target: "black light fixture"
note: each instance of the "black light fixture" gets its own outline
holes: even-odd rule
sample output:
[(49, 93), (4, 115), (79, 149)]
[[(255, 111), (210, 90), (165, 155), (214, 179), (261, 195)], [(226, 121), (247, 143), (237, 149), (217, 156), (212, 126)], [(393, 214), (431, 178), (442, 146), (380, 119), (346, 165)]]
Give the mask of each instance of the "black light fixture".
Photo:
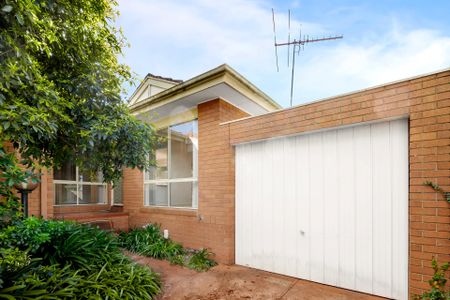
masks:
[(39, 181), (40, 174), (32, 173), (31, 175), (26, 182), (22, 182), (14, 185), (14, 186), (18, 191), (21, 195), (21, 199), (24, 216), (24, 218), (28, 218), (28, 194), (30, 193), (37, 188)]

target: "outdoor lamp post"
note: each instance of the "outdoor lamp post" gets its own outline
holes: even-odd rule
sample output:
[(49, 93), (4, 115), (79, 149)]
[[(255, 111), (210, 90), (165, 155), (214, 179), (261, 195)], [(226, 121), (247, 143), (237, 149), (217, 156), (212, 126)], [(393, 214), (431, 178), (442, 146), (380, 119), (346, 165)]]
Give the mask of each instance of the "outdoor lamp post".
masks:
[(29, 217), (28, 216), (28, 194), (37, 188), (39, 175), (37, 174), (33, 174), (26, 182), (22, 182), (18, 184), (13, 185), (18, 191), (21, 195), (21, 201), (25, 218)]

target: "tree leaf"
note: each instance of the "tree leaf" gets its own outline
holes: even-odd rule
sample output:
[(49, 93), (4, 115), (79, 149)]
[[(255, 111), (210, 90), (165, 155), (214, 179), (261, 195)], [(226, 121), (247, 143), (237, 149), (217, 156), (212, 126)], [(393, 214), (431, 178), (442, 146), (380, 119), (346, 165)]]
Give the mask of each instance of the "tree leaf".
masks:
[(12, 11), (12, 6), (10, 5), (6, 5), (2, 8), (2, 12), (3, 11), (8, 13)]

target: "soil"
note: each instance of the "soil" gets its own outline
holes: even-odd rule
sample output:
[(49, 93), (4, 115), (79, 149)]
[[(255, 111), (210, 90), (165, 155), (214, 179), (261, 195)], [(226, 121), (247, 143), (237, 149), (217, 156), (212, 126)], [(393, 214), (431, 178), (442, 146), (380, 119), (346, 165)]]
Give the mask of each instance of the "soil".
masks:
[(378, 297), (316, 283), (245, 267), (234, 265), (219, 265), (206, 272), (198, 272), (183, 267), (172, 265), (166, 261), (129, 254), (137, 263), (148, 266), (160, 275), (163, 282), (163, 290), (158, 300), (174, 299), (187, 300), (248, 299), (306, 299), (310, 300), (329, 299), (345, 300), (362, 299), (384, 299)]

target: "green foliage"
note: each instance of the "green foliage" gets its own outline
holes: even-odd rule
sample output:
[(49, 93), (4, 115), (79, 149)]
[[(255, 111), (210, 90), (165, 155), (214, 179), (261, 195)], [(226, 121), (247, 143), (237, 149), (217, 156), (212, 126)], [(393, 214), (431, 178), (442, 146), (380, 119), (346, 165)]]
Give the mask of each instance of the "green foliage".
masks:
[[(57, 1), (5, 0), (0, 3), (0, 146), (9, 141), (21, 155), (27, 168), (36, 163), (42, 166), (61, 166), (66, 160), (73, 160), (82, 170), (103, 171), (105, 181), (116, 181), (123, 166), (145, 168), (149, 166), (148, 155), (152, 152), (154, 141), (154, 131), (152, 127), (139, 121), (131, 115), (120, 97), (122, 85), (130, 80), (130, 69), (117, 61), (126, 43), (120, 30), (113, 26), (117, 14), (115, 1), (103, 0)], [(0, 163), (0, 173), (5, 172), (5, 167)]]
[(153, 257), (159, 259), (167, 259), (173, 256), (185, 253), (183, 247), (179, 244), (169, 239), (165, 239), (161, 233), (159, 226), (151, 224), (143, 228), (137, 228), (133, 229), (128, 232), (120, 232), (119, 238), (122, 246), (128, 250), (143, 255)]
[(76, 296), (81, 299), (96, 299), (100, 300), (109, 298), (110, 299), (152, 299), (153, 296), (159, 293), (161, 283), (158, 275), (152, 272), (147, 268), (136, 264), (128, 263), (121, 263), (115, 264), (107, 263), (98, 272), (93, 273), (84, 280), (78, 284), (77, 288), (80, 292)]
[(434, 257), (432, 260), (432, 265), (434, 272), (433, 276), (428, 282), (431, 288), (431, 290), (420, 295), (416, 295), (414, 299), (431, 300), (446, 300), (450, 299), (450, 291), (446, 290), (446, 285), (447, 281), (446, 274), (449, 268), (449, 264), (448, 262), (439, 267), (438, 263)]
[(18, 164), (19, 162), (16, 156), (12, 153), (7, 153), (2, 144), (0, 146), (0, 228), (7, 225), (11, 222), (18, 219), (22, 216), (19, 206), (18, 198), (13, 191), (13, 185), (26, 181), (26, 173), (22, 171)]
[(213, 254), (206, 249), (204, 249), (197, 251), (189, 251), (185, 249), (179, 244), (169, 239), (165, 239), (161, 233), (159, 225), (154, 224), (150, 224), (142, 228), (135, 228), (127, 232), (122, 232), (119, 234), (119, 238), (121, 246), (132, 252), (142, 255), (152, 257), (158, 259), (167, 259), (170, 263), (188, 267), (200, 271), (205, 271), (216, 265), (215, 261), (209, 258)]
[(450, 192), (446, 192), (437, 184), (430, 181), (425, 181), (422, 185), (429, 186), (434, 190), (439, 193), (443, 195), (443, 196), (449, 204), (450, 202)]
[(26, 251), (22, 251), (16, 248), (0, 248), (0, 272), (6, 271), (7, 272), (14, 272), (29, 265), (31, 261), (30, 257)]
[(16, 222), (0, 231), (0, 299), (106, 299), (152, 299), (160, 290), (160, 284), (159, 276), (145, 267), (135, 265), (130, 259), (123, 255), (118, 245), (117, 238), (111, 233), (103, 231), (97, 228), (72, 222), (39, 219), (33, 217)]
[(60, 221), (39, 219), (34, 217), (31, 217), (6, 228), (0, 234), (0, 247), (17, 247), (23, 250), (27, 250), (34, 256), (42, 258), (47, 264), (70, 264), (76, 268), (89, 268), (103, 265), (106, 262), (114, 262), (122, 258), (117, 240), (112, 234), (91, 226), (78, 224), (73, 222), (64, 222)]
[(214, 254), (205, 249), (201, 249), (201, 250), (194, 252), (194, 253), (190, 258), (188, 265), (188, 267), (197, 271), (206, 271), (217, 264), (217, 263), (209, 257), (213, 255)]
[(178, 255), (174, 255), (168, 258), (169, 262), (174, 265), (185, 266), (187, 263), (187, 259), (185, 254), (176, 254)]
[(76, 292), (77, 285), (81, 278), (76, 271), (71, 269), (69, 265), (61, 268), (59, 265), (51, 265), (47, 266), (43, 265), (39, 265), (38, 267), (34, 268), (29, 272), (19, 276), (6, 287), (0, 290), (0, 298), (9, 299), (60, 299), (73, 298)]

